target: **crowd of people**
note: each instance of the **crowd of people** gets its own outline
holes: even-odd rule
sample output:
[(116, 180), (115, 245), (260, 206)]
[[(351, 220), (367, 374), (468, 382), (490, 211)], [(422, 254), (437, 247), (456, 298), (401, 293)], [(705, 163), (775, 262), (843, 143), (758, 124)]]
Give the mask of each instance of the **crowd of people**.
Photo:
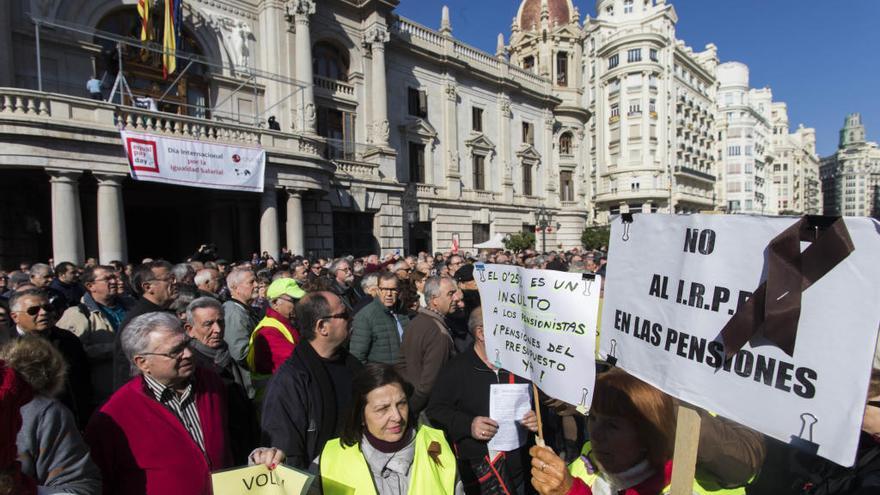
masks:
[[(181, 263), (147, 259), (138, 264), (24, 263), (12, 272), (0, 271), (0, 431), (0, 494), (211, 494), (211, 472), (238, 466), (264, 464), (271, 470), (281, 463), (320, 475), (312, 490), (326, 494), (600, 494), (655, 495), (669, 492), (676, 402), (661, 391), (601, 361), (589, 419), (570, 405), (543, 395), (517, 423), (526, 440), (512, 451), (493, 451), (490, 442), (501, 425), (489, 415), (491, 385), (530, 382), (494, 364), (487, 356), (481, 302), (474, 275), (474, 262), (513, 264), (530, 268), (604, 274), (607, 260), (604, 251), (458, 253), (322, 258), (299, 257), (285, 249), (277, 260), (265, 253), (235, 263), (222, 260), (208, 244)], [(879, 493), (880, 482), (880, 371), (873, 375), (857, 465), (846, 469), (793, 450), (745, 427), (703, 411), (694, 494)]]

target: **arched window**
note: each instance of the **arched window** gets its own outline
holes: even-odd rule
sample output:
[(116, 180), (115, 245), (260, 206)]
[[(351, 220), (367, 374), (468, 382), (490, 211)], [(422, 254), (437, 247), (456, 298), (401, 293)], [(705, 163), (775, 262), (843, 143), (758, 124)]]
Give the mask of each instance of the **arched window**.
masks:
[[(209, 118), (210, 86), (207, 67), (199, 63), (194, 63), (169, 91), (169, 86), (188, 64), (185, 60), (178, 59), (177, 71), (167, 77), (163, 77), (162, 54), (155, 51), (141, 50), (135, 46), (122, 44), (122, 65), (125, 77), (134, 97), (149, 97), (154, 99), (159, 111)], [(97, 30), (132, 38), (140, 42), (140, 18), (134, 6), (114, 11), (102, 18), (96, 26)], [(96, 74), (106, 89), (112, 87), (118, 75), (119, 59), (116, 42), (96, 35), (94, 42), (101, 46), (101, 54), (96, 57)], [(177, 50), (189, 54), (199, 55), (203, 53), (191, 33), (184, 27)], [(161, 44), (164, 9), (155, 7), (152, 12), (152, 42)], [(129, 105), (128, 96), (124, 95), (124, 102)]]
[(565, 132), (560, 136), (559, 141), (559, 151), (561, 155), (572, 155), (572, 140), (573, 138), (571, 132)]
[(336, 46), (326, 42), (317, 42), (313, 48), (313, 74), (325, 78), (342, 81), (347, 81), (349, 65), (347, 54)]

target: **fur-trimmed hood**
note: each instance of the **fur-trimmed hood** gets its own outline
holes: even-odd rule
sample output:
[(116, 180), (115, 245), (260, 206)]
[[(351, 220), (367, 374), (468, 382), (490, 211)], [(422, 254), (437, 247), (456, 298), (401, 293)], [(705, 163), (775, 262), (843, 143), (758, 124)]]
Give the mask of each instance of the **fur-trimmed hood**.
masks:
[(53, 397), (62, 390), (65, 380), (67, 365), (61, 353), (46, 339), (36, 336), (24, 336), (13, 340), (0, 348), (0, 359), (5, 360), (8, 366), (14, 369), (31, 387), (36, 395), (37, 394)]

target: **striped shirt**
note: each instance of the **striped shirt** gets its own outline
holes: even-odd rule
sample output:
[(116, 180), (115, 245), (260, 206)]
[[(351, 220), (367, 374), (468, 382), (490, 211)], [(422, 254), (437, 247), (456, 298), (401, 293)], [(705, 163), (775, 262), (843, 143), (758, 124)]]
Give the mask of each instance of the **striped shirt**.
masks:
[(192, 380), (187, 386), (182, 394), (177, 394), (173, 389), (163, 385), (148, 375), (144, 374), (144, 381), (158, 402), (164, 406), (176, 416), (181, 422), (192, 438), (205, 454), (204, 438), (201, 423), (195, 401), (195, 393)]

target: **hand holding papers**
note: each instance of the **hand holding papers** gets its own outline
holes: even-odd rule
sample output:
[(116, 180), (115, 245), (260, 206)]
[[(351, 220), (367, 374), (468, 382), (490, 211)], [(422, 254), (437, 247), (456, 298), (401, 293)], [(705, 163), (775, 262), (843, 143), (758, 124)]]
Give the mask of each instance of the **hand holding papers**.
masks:
[(493, 451), (509, 451), (514, 450), (524, 445), (526, 438), (526, 428), (519, 423), (532, 408), (529, 393), (529, 384), (492, 384), (490, 390), (490, 417), (498, 423), (498, 430), (488, 443), (488, 448)]

